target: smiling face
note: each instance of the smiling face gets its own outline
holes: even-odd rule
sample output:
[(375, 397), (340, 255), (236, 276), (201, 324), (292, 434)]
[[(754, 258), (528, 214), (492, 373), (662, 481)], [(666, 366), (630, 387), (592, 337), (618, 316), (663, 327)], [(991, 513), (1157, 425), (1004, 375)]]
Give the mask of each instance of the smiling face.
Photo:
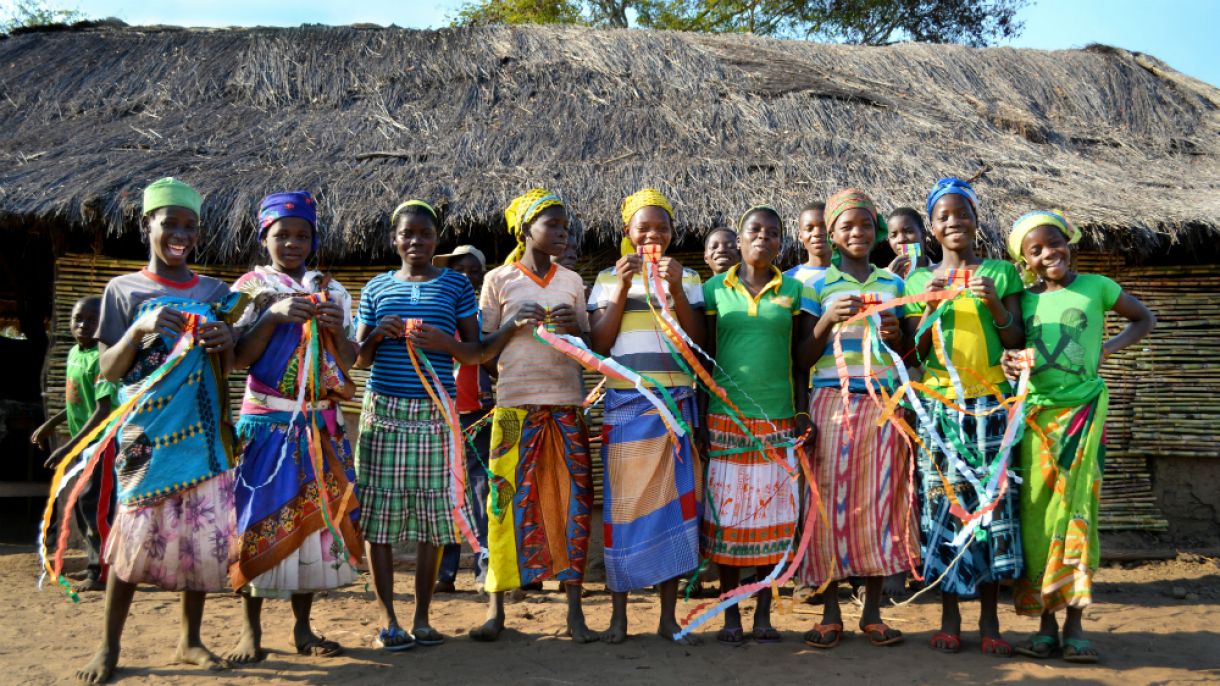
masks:
[(88, 349), (94, 347), (97, 342), (95, 337), (100, 314), (100, 300), (86, 300), (76, 303), (70, 315), (70, 329), (75, 340), (82, 349)]
[(1051, 225), (1041, 225), (1029, 232), (1022, 241), (1022, 256), (1029, 269), (1045, 281), (1055, 283), (1061, 282), (1071, 274), (1071, 250), (1066, 236), (1058, 227)]
[(142, 222), (148, 233), (149, 242), (154, 258), (166, 267), (173, 268), (184, 267), (190, 252), (197, 244), (199, 236), (198, 217), (194, 211), (183, 207), (172, 206), (160, 208), (144, 216)]
[(275, 268), (283, 273), (294, 274), (302, 270), (311, 252), (314, 228), (310, 222), (300, 217), (284, 217), (275, 221), (264, 236), (263, 243), (269, 254)]
[(888, 228), (887, 242), (896, 254), (902, 254), (900, 246), (904, 244), (923, 244), (923, 233), (922, 228), (916, 220), (906, 213), (891, 215), (887, 220)]
[(705, 245), (704, 256), (705, 262), (714, 274), (719, 274), (726, 271), (741, 261), (741, 255), (738, 247), (736, 233), (727, 229), (717, 229), (709, 236)]
[(934, 237), (947, 251), (959, 252), (973, 248), (977, 226), (973, 209), (967, 199), (957, 194), (948, 194), (943, 196), (934, 204), (930, 218), (931, 231)]
[(830, 248), (828, 240), (823, 210), (810, 209), (802, 212), (798, 220), (798, 239), (810, 256), (821, 259), (828, 258), (830, 254)]
[(561, 206), (551, 206), (541, 211), (525, 229), (527, 247), (539, 250), (553, 258), (561, 257), (567, 249), (569, 231), (569, 219), (566, 209)]
[(635, 212), (626, 228), (627, 236), (636, 248), (647, 245), (656, 245), (660, 247), (662, 255), (668, 248), (673, 238), (673, 229), (670, 216), (663, 208), (652, 206), (646, 206)]
[(830, 239), (842, 255), (853, 260), (867, 260), (875, 242), (876, 236), (876, 228), (873, 216), (868, 210), (861, 208), (850, 208), (839, 215), (830, 231)]
[(404, 265), (418, 268), (430, 265), (437, 246), (438, 239), (436, 223), (431, 216), (423, 213), (404, 213), (398, 217), (393, 236), (393, 245)]
[(738, 242), (743, 262), (759, 267), (771, 264), (778, 254), (782, 244), (782, 229), (779, 219), (771, 212), (758, 210), (751, 213), (745, 218)]

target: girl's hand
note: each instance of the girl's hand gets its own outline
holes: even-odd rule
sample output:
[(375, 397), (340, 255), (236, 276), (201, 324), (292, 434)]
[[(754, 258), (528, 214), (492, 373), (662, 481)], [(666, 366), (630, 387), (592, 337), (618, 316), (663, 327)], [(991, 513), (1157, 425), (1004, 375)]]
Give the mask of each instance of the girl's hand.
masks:
[(946, 289), (948, 282), (945, 274), (937, 273), (932, 276), (925, 288), (925, 292), (934, 292)]
[(550, 314), (551, 320), (554, 324), (558, 332), (576, 335), (580, 333), (575, 310), (572, 305), (565, 303), (552, 307)]
[(661, 277), (670, 287), (671, 292), (682, 287), (682, 281), (684, 273), (684, 268), (677, 260), (663, 255), (657, 262), (658, 272)]
[(968, 289), (972, 295), (989, 303), (1001, 304), (995, 288), (993, 279), (989, 277), (975, 275), (969, 280)]
[(1005, 350), (1002, 355), (1001, 360), (1001, 365), (1004, 373), (1007, 379), (1014, 382), (1018, 380), (1022, 371), (1019, 356), (1020, 351), (1009, 350)]
[(445, 352), (451, 352), (456, 339), (439, 328), (428, 324), (419, 324), (406, 336), (407, 340), (417, 347)]
[(198, 338), (204, 349), (208, 354), (224, 352), (234, 347), (235, 341), (231, 327), (226, 322), (210, 321), (200, 325)]
[(879, 332), (882, 340), (891, 346), (891, 347), (901, 340), (901, 329), (899, 320), (896, 314), (891, 310), (885, 310), (878, 313), (880, 320)]
[(805, 445), (811, 445), (814, 437), (813, 432), (813, 425), (809, 416), (806, 412), (798, 412), (794, 418), (796, 433), (797, 438), (805, 436), (808, 431), (807, 441)]
[(145, 313), (132, 327), (133, 337), (137, 342), (150, 335), (164, 334), (172, 338), (180, 337), (185, 327), (186, 320), (182, 313), (176, 310), (165, 307), (160, 307)]
[(833, 324), (838, 324), (846, 321), (859, 312), (862, 305), (861, 297), (852, 295), (835, 300), (827, 309), (824, 316)]
[(49, 422), (41, 425), (31, 434), (30, 443), (42, 449), (46, 449), (48, 438), (53, 434), (54, 428)]
[(534, 329), (544, 321), (546, 314), (544, 308), (535, 302), (527, 302), (522, 305), (515, 316), (514, 323), (519, 328), (525, 328)]
[(896, 275), (905, 278), (910, 270), (912, 265), (909, 257), (905, 255), (899, 255), (890, 263), (887, 269)]
[(636, 253), (630, 253), (619, 258), (615, 266), (618, 279), (623, 288), (629, 288), (633, 277), (637, 274), (642, 273), (642, 258)]
[(344, 315), (342, 307), (338, 304), (332, 301), (323, 301), (315, 304), (314, 309), (314, 316), (316, 316), (319, 326), (329, 331), (335, 336), (344, 337), (343, 325)]
[(379, 336), (383, 338), (397, 339), (402, 337), (404, 333), (404, 322), (402, 318), (396, 315), (387, 315), (381, 319), (378, 325), (374, 330), (372, 335)]
[(313, 317), (314, 313), (313, 303), (306, 297), (298, 296), (281, 299), (269, 308), (268, 313), (277, 323), (298, 324), (303, 324)]
[(43, 467), (50, 469), (54, 469), (57, 464), (61, 461), (66, 454), (68, 449), (71, 445), (71, 441), (53, 451), (44, 463)]

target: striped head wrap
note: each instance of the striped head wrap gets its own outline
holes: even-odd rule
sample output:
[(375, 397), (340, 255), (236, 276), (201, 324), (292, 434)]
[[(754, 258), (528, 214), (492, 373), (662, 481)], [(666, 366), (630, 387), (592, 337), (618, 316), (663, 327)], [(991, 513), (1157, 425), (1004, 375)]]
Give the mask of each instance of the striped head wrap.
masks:
[(926, 211), (930, 221), (935, 203), (944, 196), (953, 194), (961, 196), (968, 201), (977, 223), (978, 211), (978, 195), (968, 182), (955, 177), (946, 177), (938, 180), (927, 196)]
[(621, 255), (627, 255), (635, 252), (635, 247), (626, 234), (626, 228), (637, 211), (645, 207), (658, 207), (666, 211), (672, 224), (674, 217), (674, 211), (672, 205), (665, 195), (653, 188), (645, 188), (628, 196), (623, 200), (620, 210), (624, 228), (624, 236), (621, 243)]
[(1073, 225), (1062, 210), (1039, 210), (1028, 212), (1017, 219), (1014, 223), (1007, 240), (1007, 245), (1010, 256), (1022, 267), (1022, 276), (1027, 284), (1032, 283), (1036, 278), (1034, 274), (1024, 267), (1024, 259), (1022, 255), (1022, 245), (1024, 240), (1035, 228), (1045, 225), (1053, 226), (1061, 230), (1067, 239), (1069, 245), (1077, 244), (1082, 236), (1080, 230)]
[(839, 217), (849, 209), (864, 209), (872, 216), (876, 230), (875, 242), (888, 232), (888, 225), (883, 216), (878, 214), (875, 204), (867, 194), (857, 188), (846, 188), (835, 193), (827, 199), (824, 214), (828, 232), (832, 232)]
[(564, 203), (554, 194), (542, 188), (532, 188), (525, 193), (515, 198), (504, 211), (508, 232), (517, 239), (518, 244), (505, 260), (504, 264), (512, 264), (521, 258), (525, 252), (525, 229), (536, 216), (544, 210), (553, 206), (565, 207)]
[(416, 206), (421, 207), (431, 215), (434, 222), (438, 222), (439, 218), (435, 209), (428, 203), (422, 200), (416, 199), (410, 199), (399, 204), (394, 210), (391, 215), (390, 223), (392, 228), (396, 223), (397, 219), (401, 213), (409, 207)]

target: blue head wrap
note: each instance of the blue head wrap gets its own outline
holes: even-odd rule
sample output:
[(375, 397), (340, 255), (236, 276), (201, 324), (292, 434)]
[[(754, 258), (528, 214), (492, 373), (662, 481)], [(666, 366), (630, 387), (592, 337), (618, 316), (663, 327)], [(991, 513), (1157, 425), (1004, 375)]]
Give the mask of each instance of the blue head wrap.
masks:
[(260, 243), (273, 223), (279, 219), (287, 217), (296, 217), (307, 220), (313, 228), (311, 250), (316, 252), (319, 240), (316, 217), (316, 202), (308, 191), (301, 190), (271, 194), (263, 199), (260, 205), (259, 214), (259, 225), (257, 238)]
[(937, 181), (935, 185), (929, 193), (927, 199), (926, 210), (930, 222), (933, 208), (937, 201), (946, 195), (955, 194), (964, 197), (970, 205), (976, 220), (978, 216), (978, 198), (977, 194), (968, 182), (955, 177), (945, 177)]

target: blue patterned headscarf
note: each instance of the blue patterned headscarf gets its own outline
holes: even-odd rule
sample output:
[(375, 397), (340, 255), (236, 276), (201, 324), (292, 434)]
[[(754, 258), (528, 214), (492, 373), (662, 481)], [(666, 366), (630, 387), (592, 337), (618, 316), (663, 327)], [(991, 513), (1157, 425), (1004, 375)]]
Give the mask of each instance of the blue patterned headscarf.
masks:
[(270, 227), (279, 219), (287, 217), (296, 217), (307, 220), (313, 229), (312, 236), (311, 251), (317, 251), (319, 238), (316, 217), (316, 202), (308, 191), (301, 190), (271, 194), (263, 199), (260, 205), (257, 240), (261, 243)]
[(976, 220), (978, 216), (978, 195), (967, 181), (954, 177), (946, 177), (938, 180), (928, 195), (926, 205), (927, 215), (931, 221), (933, 208), (938, 200), (947, 195), (954, 194), (959, 195), (966, 199), (970, 206)]

